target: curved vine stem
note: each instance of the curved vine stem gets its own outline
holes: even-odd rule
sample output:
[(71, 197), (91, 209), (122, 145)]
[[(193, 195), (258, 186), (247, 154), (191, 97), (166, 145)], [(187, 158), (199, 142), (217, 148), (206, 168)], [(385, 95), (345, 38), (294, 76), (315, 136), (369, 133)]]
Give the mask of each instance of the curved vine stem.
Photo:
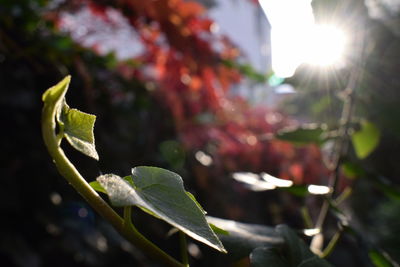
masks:
[(167, 266), (180, 267), (184, 266), (148, 240), (133, 227), (126, 227), (126, 225), (123, 218), (116, 213), (113, 208), (108, 205), (99, 195), (86, 181), (81, 175), (75, 167), (69, 160), (60, 146), (60, 133), (56, 135), (56, 105), (52, 102), (45, 101), (42, 113), (42, 135), (48, 151), (60, 173), (90, 205), (95, 210), (105, 219), (123, 236), (133, 244), (144, 252), (149, 256), (159, 261)]
[[(334, 154), (329, 167), (332, 171), (329, 186), (333, 189), (325, 198), (322, 205), (316, 222), (315, 227), (321, 230), (321, 234), (314, 237), (311, 242), (310, 248), (313, 252), (322, 256), (329, 254), (333, 249), (341, 235), (339, 234), (334, 236), (333, 240), (329, 244), (328, 252), (322, 252), (322, 243), (320, 239), (324, 223), (329, 212), (330, 207), (329, 203), (336, 195), (338, 187), (340, 175), (340, 168), (342, 161), (348, 150), (350, 136), (349, 131), (353, 116), (356, 98), (356, 89), (362, 77), (362, 64), (354, 64), (353, 69), (350, 75), (346, 88), (344, 88), (342, 98), (343, 96), (344, 102), (342, 112), (340, 119), (340, 125), (338, 131), (338, 139), (335, 144)], [(359, 33), (355, 40), (364, 45), (363, 33)], [(364, 57), (365, 47), (361, 47), (358, 59), (360, 63), (363, 56)]]

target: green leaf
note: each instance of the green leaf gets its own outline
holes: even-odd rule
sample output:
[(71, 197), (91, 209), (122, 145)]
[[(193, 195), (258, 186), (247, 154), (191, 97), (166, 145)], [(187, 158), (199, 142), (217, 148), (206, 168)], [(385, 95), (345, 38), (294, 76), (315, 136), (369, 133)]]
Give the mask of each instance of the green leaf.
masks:
[(308, 258), (314, 256), (311, 252), (304, 249), (305, 244), (299, 238), (296, 233), (287, 226), (285, 225), (278, 225), (276, 228), (277, 232), (281, 234), (285, 240), (284, 249), (290, 263), (290, 266), (297, 266), (302, 262), (303, 258)]
[(254, 250), (253, 251), (250, 255), (250, 259), (251, 267), (263, 267), (267, 266), (276, 267), (287, 267), (288, 263), (279, 255), (279, 251), (275, 249), (267, 248), (263, 247), (259, 247)]
[(229, 252), (229, 257), (235, 261), (248, 256), (256, 247), (278, 247), (282, 246), (284, 241), (282, 237), (276, 232), (274, 228), (263, 225), (242, 223), (240, 222), (207, 216), (207, 221), (211, 224), (230, 233), (228, 235), (217, 233), (222, 242)]
[(391, 260), (386, 257), (385, 256), (385, 255), (376, 250), (370, 250), (368, 254), (375, 267), (392, 267), (394, 266), (391, 261)]
[(82, 112), (76, 109), (70, 109), (67, 104), (64, 104), (59, 120), (63, 127), (64, 135), (69, 143), (76, 149), (82, 153), (99, 161), (99, 157), (95, 148), (95, 143), (93, 131), (96, 118), (96, 116)]
[(64, 98), (69, 86), (71, 80), (71, 76), (69, 75), (64, 78), (64, 79), (54, 86), (53, 86), (47, 90), (46, 91), (43, 95), (42, 98), (43, 102), (50, 104), (55, 104), (61, 102)]
[(312, 267), (316, 266), (321, 267), (327, 267), (332, 266), (328, 262), (320, 258), (311, 252), (307, 245), (302, 241), (292, 229), (285, 225), (279, 225), (275, 228), (277, 232), (282, 235), (285, 241), (284, 246), (282, 249), (289, 264), (288, 266), (308, 267)]
[(65, 96), (71, 80), (71, 76), (67, 76), (56, 85), (50, 88), (43, 94), (42, 99), (45, 103), (45, 107), (54, 107), (56, 111), (56, 117), (60, 130), (60, 134), (62, 134), (73, 147), (84, 154), (97, 160), (99, 159), (97, 152), (95, 148), (93, 130), (96, 117), (93, 115), (82, 112), (76, 109), (70, 109), (65, 100)]
[(301, 145), (313, 143), (319, 145), (324, 142), (323, 135), (326, 127), (324, 125), (308, 124), (295, 128), (289, 128), (283, 129), (276, 134), (276, 138), (280, 140), (287, 141), (293, 143), (297, 145)]
[(375, 181), (374, 183), (377, 189), (381, 190), (385, 195), (393, 200), (398, 201), (400, 201), (400, 189), (397, 185), (391, 184), (386, 184), (379, 181)]
[(309, 190), (308, 192), (307, 186), (303, 185), (292, 185), (294, 186), (286, 187), (278, 187), (277, 190), (284, 191), (288, 192), (296, 196), (303, 197), (309, 195)]
[(214, 232), (215, 233), (218, 235), (229, 235), (229, 232), (223, 229), (218, 227), (215, 225), (211, 223), (209, 223), (209, 224), (211, 228)]
[(355, 150), (356, 154), (359, 159), (364, 159), (376, 148), (379, 143), (380, 136), (380, 132), (378, 128), (372, 123), (365, 120), (361, 122), (361, 128), (358, 132), (353, 133), (351, 137), (353, 146)]
[(132, 169), (132, 184), (118, 176), (113, 174), (103, 175), (97, 178), (100, 185), (106, 190), (111, 202), (115, 206), (137, 206), (152, 215), (165, 221), (193, 238), (225, 253), (226, 251), (222, 244), (210, 227), (205, 219), (204, 212), (199, 206), (187, 193), (184, 189), (182, 178), (177, 174), (161, 168), (143, 166)]
[(205, 216), (207, 213), (197, 201), (193, 194), (190, 194), (192, 193), (186, 191), (185, 193), (189, 196), (187, 197), (190, 197), (193, 202), (195, 202), (198, 207), (202, 212)]
[(107, 194), (107, 192), (101, 185), (98, 181), (93, 181), (88, 184), (95, 190), (95, 191)]
[(353, 162), (352, 162), (349, 161), (345, 162), (341, 165), (342, 169), (343, 172), (345, 176), (351, 179), (353, 179), (364, 176), (365, 174), (365, 172), (363, 168), (358, 164)]

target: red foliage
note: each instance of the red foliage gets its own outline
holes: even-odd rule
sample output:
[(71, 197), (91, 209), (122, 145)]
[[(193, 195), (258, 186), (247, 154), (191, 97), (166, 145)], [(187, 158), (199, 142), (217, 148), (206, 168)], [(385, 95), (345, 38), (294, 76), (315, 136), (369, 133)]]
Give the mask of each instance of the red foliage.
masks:
[[(250, 171), (259, 172), (264, 171), (282, 178), (291, 179), (297, 183), (317, 183), (328, 176), (328, 170), (322, 165), (320, 150), (314, 146), (298, 148), (288, 143), (273, 139), (273, 134), (279, 129), (293, 123), (288, 119), (275, 111), (264, 108), (255, 108), (248, 105), (244, 100), (230, 97), (228, 93), (232, 85), (241, 81), (242, 77), (237, 69), (226, 67), (224, 60), (236, 60), (240, 55), (239, 51), (225, 36), (218, 36), (212, 32), (213, 21), (205, 16), (205, 10), (199, 3), (180, 0), (169, 0), (147, 1), (136, 0), (96, 1), (83, 1), (94, 15), (107, 19), (106, 8), (113, 8), (120, 11), (127, 19), (132, 27), (137, 32), (146, 50), (134, 60), (142, 62), (140, 68), (121, 63), (119, 69), (126, 79), (133, 77), (156, 85), (155, 96), (171, 113), (174, 119), (176, 130), (188, 151), (202, 150), (212, 155), (217, 166), (227, 171)], [(211, 115), (211, 120), (202, 123), (200, 118), (206, 114)]]
[[(279, 129), (294, 123), (277, 112), (263, 108), (252, 108), (246, 105), (234, 105), (237, 109), (233, 112), (226, 111), (218, 114), (215, 121), (203, 124), (195, 123), (189, 125), (181, 131), (181, 138), (186, 147), (188, 147), (195, 151), (200, 150), (205, 151), (213, 157), (215, 165), (229, 172), (245, 171), (249, 171), (257, 173), (266, 172), (281, 178), (293, 180), (297, 184), (319, 183), (327, 179), (329, 172), (327, 168), (322, 164), (321, 157), (321, 151), (317, 146), (311, 145), (300, 147), (295, 147), (290, 143), (274, 139), (273, 134)], [(280, 117), (280, 119), (271, 124), (266, 118), (267, 115)]]

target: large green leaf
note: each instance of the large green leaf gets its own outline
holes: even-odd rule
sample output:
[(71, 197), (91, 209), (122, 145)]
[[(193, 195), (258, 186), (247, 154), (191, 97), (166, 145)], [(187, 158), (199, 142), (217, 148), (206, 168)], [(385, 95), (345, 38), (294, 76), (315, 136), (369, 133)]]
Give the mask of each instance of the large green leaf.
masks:
[(95, 141), (93, 132), (96, 116), (82, 112), (76, 109), (70, 109), (67, 104), (64, 104), (62, 111), (60, 115), (59, 122), (63, 124), (64, 128), (64, 135), (69, 143), (76, 149), (82, 153), (97, 160), (99, 159), (97, 152), (95, 148)]
[(281, 140), (290, 142), (298, 145), (302, 145), (306, 144), (313, 143), (320, 145), (324, 141), (323, 136), (326, 127), (323, 125), (310, 124), (306, 124), (296, 128), (286, 128), (281, 130), (276, 134), (276, 138)]
[(379, 144), (380, 136), (380, 132), (378, 128), (372, 123), (365, 120), (361, 122), (361, 129), (358, 131), (352, 134), (351, 138), (354, 149), (358, 158), (363, 159), (367, 157), (377, 146)]
[(132, 180), (128, 181), (116, 175), (112, 174), (103, 175), (97, 178), (97, 180), (107, 193), (113, 206), (137, 206), (152, 215), (167, 222), (193, 238), (223, 252), (227, 252), (224, 247), (207, 222), (205, 217), (205, 213), (197, 202), (193, 198), (190, 194), (184, 190), (182, 178), (177, 174), (167, 170), (159, 168), (142, 166), (132, 169)]

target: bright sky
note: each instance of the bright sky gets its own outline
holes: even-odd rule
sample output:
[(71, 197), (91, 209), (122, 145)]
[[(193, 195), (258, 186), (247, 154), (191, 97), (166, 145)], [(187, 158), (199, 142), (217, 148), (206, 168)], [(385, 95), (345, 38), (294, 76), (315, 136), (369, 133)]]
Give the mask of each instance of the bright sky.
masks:
[(272, 68), (276, 75), (280, 77), (289, 77), (293, 75), (297, 67), (303, 63), (308, 63), (320, 66), (330, 66), (339, 63), (344, 51), (345, 39), (344, 33), (333, 25), (315, 25), (311, 4), (311, 0), (260, 0), (260, 3), (272, 27), (271, 32)]

